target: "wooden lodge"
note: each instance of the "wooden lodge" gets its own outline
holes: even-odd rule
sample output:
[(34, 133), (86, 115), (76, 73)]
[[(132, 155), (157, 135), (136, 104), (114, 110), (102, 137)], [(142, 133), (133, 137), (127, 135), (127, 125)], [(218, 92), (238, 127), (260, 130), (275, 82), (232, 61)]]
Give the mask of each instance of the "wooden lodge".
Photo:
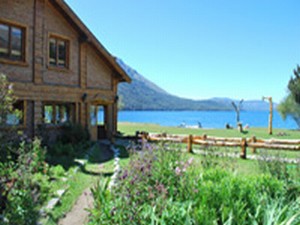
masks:
[(107, 51), (66, 3), (62, 0), (0, 0), (0, 73), (6, 75), (9, 81), (13, 83), (13, 89), (17, 99), (15, 107), (23, 112), (23, 118), (14, 123), (18, 128), (23, 130), (27, 136), (32, 137), (38, 133), (40, 125), (54, 138), (59, 131), (61, 126), (66, 122), (79, 123), (88, 129), (93, 140), (104, 138), (110, 138), (117, 130), (117, 88), (119, 82), (130, 82), (131, 80), (118, 64), (113, 56)]

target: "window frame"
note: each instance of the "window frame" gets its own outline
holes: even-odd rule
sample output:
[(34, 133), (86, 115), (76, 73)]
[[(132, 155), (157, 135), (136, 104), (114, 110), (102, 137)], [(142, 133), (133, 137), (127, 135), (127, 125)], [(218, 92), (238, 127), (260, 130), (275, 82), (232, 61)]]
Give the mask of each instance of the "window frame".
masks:
[[(13, 103), (13, 109), (16, 109), (20, 111), (22, 115), (22, 117), (20, 119), (20, 123), (18, 124), (11, 124), (5, 123), (7, 124), (3, 124), (0, 126), (2, 130), (2, 128), (6, 128), (11, 129), (9, 128), (16, 127), (18, 129), (24, 129), (26, 128), (27, 120), (27, 100), (17, 100), (17, 101)], [(19, 104), (22, 104), (22, 106), (21, 110), (16, 108), (15, 106)], [(4, 120), (7, 121), (7, 118)], [(11, 114), (6, 115), (8, 116)]]
[[(8, 56), (0, 56), (0, 62), (5, 63), (22, 65), (26, 66), (26, 58), (27, 54), (26, 52), (27, 34), (27, 26), (14, 22), (3, 19), (0, 18), (0, 25), (8, 26), (9, 30), (9, 35), (8, 39), (9, 44), (8, 49)], [(12, 56), (12, 50), (13, 52), (12, 43), (12, 29), (15, 28), (22, 30), (21, 31), (21, 58), (19, 59), (13, 59)]]
[[(48, 67), (48, 68), (58, 70), (69, 70), (70, 60), (70, 38), (61, 35), (49, 33), (48, 37), (47, 46), (47, 55), (48, 61), (47, 59)], [(65, 50), (66, 48), (65, 57), (65, 64), (64, 66), (60, 66), (59, 63), (59, 41), (63, 41), (65, 44)], [(50, 51), (50, 43), (51, 39), (55, 39), (56, 52), (55, 56), (57, 57), (55, 58), (56, 62), (54, 66), (51, 62)]]
[[(75, 111), (76, 104), (72, 102), (43, 102), (42, 107), (42, 112), (43, 124), (51, 126), (60, 126), (66, 123), (74, 123), (75, 121), (76, 112)], [(45, 108), (47, 106), (51, 106), (52, 108), (51, 122), (46, 122), (45, 119)], [(63, 122), (61, 121), (62, 117), (60, 116), (64, 115), (61, 113), (63, 112), (62, 107), (65, 107), (67, 115), (66, 116), (66, 121)], [(69, 116), (68, 114), (69, 111)]]

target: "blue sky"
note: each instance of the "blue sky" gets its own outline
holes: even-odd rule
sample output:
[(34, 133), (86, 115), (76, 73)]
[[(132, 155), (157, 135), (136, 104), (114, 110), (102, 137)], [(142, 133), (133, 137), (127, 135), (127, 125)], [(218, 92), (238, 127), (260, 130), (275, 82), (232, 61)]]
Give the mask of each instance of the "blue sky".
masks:
[(65, 0), (106, 48), (114, 55), (120, 58), (143, 75), (167, 91), (178, 96), (196, 99), (205, 99), (213, 97), (223, 97), (251, 99), (260, 99), (264, 95), (273, 97), (278, 103), (286, 94), (286, 87), (293, 70), (300, 61), (300, 0), (181, 0), (117, 0), (111, 1), (105, 0)]

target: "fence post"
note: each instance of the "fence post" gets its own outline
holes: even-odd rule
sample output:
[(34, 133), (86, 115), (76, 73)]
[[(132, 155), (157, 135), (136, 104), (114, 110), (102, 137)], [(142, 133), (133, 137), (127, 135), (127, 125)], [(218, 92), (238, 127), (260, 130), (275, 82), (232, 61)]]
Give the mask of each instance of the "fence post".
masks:
[[(255, 143), (256, 141), (257, 140), (255, 136), (253, 136), (252, 139), (252, 143)], [(256, 147), (253, 147), (252, 149), (252, 153), (256, 153)]]
[(241, 151), (240, 156), (242, 159), (246, 159), (247, 155), (246, 157), (247, 145), (246, 138), (242, 138), (241, 143)]
[(144, 132), (142, 132), (142, 149), (144, 149), (145, 145), (145, 144), (148, 140), (148, 133)]
[(193, 152), (192, 148), (193, 142), (193, 136), (191, 135), (188, 136), (187, 151), (188, 153), (192, 153)]

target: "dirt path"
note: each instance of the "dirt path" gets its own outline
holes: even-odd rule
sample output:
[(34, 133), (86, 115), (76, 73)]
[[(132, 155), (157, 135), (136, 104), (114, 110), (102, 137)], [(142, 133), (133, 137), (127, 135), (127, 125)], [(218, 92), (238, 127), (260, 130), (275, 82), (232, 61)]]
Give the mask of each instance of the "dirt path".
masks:
[[(92, 208), (93, 206), (93, 197), (91, 192), (90, 187), (86, 189), (85, 189), (81, 195), (77, 200), (70, 212), (67, 213), (64, 218), (60, 219), (58, 225), (83, 225), (87, 223), (88, 221), (89, 212), (85, 209)], [(101, 149), (101, 158), (98, 163), (100, 164), (109, 160), (113, 158), (113, 153), (110, 148), (109, 145), (105, 144), (98, 143), (99, 149)]]
[(90, 190), (90, 188), (87, 188), (77, 200), (71, 211), (67, 213), (65, 217), (60, 220), (58, 224), (61, 225), (83, 225), (87, 223), (88, 221), (88, 217), (89, 213), (85, 210), (88, 208), (92, 208), (93, 204), (93, 199), (92, 194)]

